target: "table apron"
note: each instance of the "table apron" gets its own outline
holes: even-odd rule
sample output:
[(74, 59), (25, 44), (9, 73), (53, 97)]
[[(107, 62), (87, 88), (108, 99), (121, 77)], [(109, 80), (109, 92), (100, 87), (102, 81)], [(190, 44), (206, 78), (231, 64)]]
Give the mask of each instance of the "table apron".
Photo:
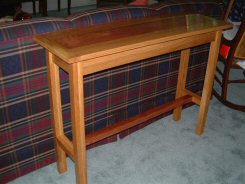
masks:
[[(81, 63), (82, 71), (83, 76), (104, 70), (123, 65), (128, 64), (156, 56), (173, 52), (182, 50), (188, 48), (194, 47), (200, 45), (209, 43), (214, 41), (216, 33), (212, 32), (210, 33), (206, 33), (187, 37), (179, 39), (172, 40), (167, 42), (162, 42), (137, 48), (116, 53), (109, 54), (104, 56), (94, 58), (82, 61), (76, 61)], [(57, 65), (69, 73), (70, 73), (72, 64), (68, 64), (57, 56), (54, 55), (55, 58), (54, 61)]]

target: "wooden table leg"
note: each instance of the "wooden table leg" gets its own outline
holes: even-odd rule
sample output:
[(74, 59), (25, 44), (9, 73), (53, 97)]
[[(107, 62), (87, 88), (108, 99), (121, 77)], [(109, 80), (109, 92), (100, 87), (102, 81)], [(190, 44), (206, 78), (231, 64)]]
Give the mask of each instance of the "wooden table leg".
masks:
[(204, 86), (203, 88), (200, 106), (197, 128), (196, 129), (196, 133), (200, 135), (203, 134), (205, 128), (208, 110), (209, 105), (211, 96), (216, 68), (218, 57), (220, 42), (222, 34), (221, 30), (216, 32), (215, 40), (212, 42), (211, 43), (209, 54), (209, 58), (205, 76)]
[[(183, 96), (184, 95), (183, 92), (185, 88), (187, 75), (188, 71), (189, 60), (190, 54), (190, 49), (184, 49), (186, 50), (182, 50), (181, 53), (179, 69), (178, 80), (176, 94), (176, 99)], [(182, 108), (182, 106), (177, 107), (179, 108), (174, 109), (173, 115), (173, 119), (176, 121), (180, 120), (181, 116)]]
[(86, 152), (85, 131), (84, 109), (84, 100), (83, 81), (83, 77), (81, 63), (74, 63), (71, 67), (71, 71), (69, 74), (70, 85), (71, 101), (71, 106), (72, 124), (73, 142), (74, 154), (74, 158), (76, 173), (76, 180), (78, 184), (87, 184), (88, 180), (87, 179), (87, 167)]
[(61, 173), (67, 171), (66, 153), (65, 152), (59, 144), (57, 140), (58, 137), (64, 135), (63, 122), (62, 113), (60, 85), (59, 67), (54, 63), (54, 58), (53, 54), (47, 51), (46, 53), (47, 57), (48, 76), (49, 80), (50, 96), (50, 104), (52, 113), (52, 117), (54, 129), (56, 148), (57, 159), (57, 163), (58, 171)]

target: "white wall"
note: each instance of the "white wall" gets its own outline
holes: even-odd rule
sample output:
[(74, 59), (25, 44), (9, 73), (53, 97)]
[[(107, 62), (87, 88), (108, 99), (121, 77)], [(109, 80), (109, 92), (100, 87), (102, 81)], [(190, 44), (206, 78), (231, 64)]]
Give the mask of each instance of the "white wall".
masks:
[[(83, 6), (96, 4), (96, 0), (71, 0), (71, 7)], [(57, 10), (58, 3), (57, 0), (47, 0), (48, 5), (47, 9), (50, 10)], [(32, 13), (32, 2), (25, 2), (27, 3), (22, 3), (22, 9), (27, 12)], [(61, 0), (61, 9), (63, 8), (67, 8), (67, 0)], [(39, 4), (37, 0), (36, 2), (36, 8), (38, 11), (38, 4)]]

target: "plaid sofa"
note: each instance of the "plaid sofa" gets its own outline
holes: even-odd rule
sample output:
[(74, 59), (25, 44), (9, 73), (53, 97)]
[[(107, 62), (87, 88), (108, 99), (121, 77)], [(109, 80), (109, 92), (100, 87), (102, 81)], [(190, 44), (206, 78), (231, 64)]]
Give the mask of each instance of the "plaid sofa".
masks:
[[(161, 15), (168, 16), (192, 12), (200, 12), (198, 6), (206, 7), (209, 15), (221, 18), (223, 14), (222, 7), (219, 2), (210, 1), (192, 1), (188, 0), (184, 6), (182, 0), (176, 0), (156, 4), (149, 7), (116, 7), (93, 10), (72, 15), (64, 19), (56, 18), (42, 18), (6, 24), (0, 27), (0, 184), (5, 183), (56, 161), (55, 155), (49, 98), (45, 50), (32, 40), (32, 35), (83, 26), (144, 17)], [(180, 53), (175, 51), (174, 53), (159, 56), (120, 67), (96, 73), (85, 77), (85, 105), (86, 133), (94, 132), (119, 121), (138, 114), (153, 107), (160, 105), (174, 99), (176, 87)], [(204, 45), (192, 49), (187, 88), (200, 93), (202, 87), (208, 53), (209, 45)], [(71, 138), (71, 132), (68, 75), (60, 69), (61, 81), (62, 104), (65, 133)], [(153, 122), (156, 118), (119, 134), (121, 138)], [(117, 140), (117, 134), (88, 147), (89, 148)], [(167, 115), (163, 114), (158, 119)]]

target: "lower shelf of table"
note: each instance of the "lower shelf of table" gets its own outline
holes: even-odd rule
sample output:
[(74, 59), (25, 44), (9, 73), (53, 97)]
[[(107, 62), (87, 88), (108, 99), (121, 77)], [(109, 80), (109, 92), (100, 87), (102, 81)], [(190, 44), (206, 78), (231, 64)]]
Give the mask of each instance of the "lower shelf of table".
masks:
[[(192, 99), (193, 97), (189, 95), (185, 95), (185, 96), (179, 98), (175, 100), (156, 107), (149, 110), (140, 114), (127, 119), (127, 120), (122, 121), (95, 132), (90, 134), (86, 135), (85, 142), (86, 140), (86, 145), (89, 145), (97, 142), (111, 136), (119, 133), (123, 131), (138, 125), (144, 122), (176, 108), (180, 106), (182, 106), (189, 103), (193, 101)], [(74, 151), (72, 142), (64, 135), (61, 136), (57, 137), (56, 138), (58, 143), (69, 156), (73, 159), (74, 155)]]

